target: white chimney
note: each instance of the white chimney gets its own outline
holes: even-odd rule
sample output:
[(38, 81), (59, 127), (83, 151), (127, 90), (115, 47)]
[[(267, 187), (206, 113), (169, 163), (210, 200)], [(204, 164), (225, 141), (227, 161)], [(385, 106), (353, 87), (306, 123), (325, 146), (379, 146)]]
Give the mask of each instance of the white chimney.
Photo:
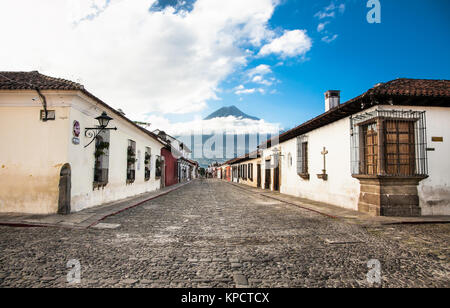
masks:
[(340, 102), (340, 91), (338, 90), (330, 90), (326, 92), (325, 93), (325, 112), (329, 111), (329, 110), (339, 106)]

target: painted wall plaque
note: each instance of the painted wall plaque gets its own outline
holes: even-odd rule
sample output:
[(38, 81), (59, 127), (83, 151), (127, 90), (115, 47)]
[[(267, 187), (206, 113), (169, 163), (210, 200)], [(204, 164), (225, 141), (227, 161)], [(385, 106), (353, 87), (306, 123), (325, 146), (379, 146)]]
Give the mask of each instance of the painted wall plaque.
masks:
[(73, 135), (72, 142), (73, 144), (78, 145), (80, 143), (79, 136), (81, 131), (80, 124), (78, 121), (74, 120), (73, 125)]

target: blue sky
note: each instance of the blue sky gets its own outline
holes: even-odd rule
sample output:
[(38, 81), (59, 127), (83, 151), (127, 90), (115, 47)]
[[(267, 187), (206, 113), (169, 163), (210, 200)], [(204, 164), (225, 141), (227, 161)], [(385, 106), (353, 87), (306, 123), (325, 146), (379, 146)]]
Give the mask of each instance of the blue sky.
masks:
[[(303, 57), (283, 59), (273, 56), (255, 59), (247, 67), (254, 67), (260, 64), (269, 64), (273, 72), (272, 76), (279, 81), (269, 89), (277, 90), (275, 94), (255, 94), (239, 96), (230, 91), (241, 83), (241, 71), (236, 72), (220, 85), (223, 90), (218, 101), (211, 100), (208, 107), (200, 113), (205, 116), (221, 106), (235, 105), (245, 112), (272, 122), (281, 123), (284, 128), (293, 127), (323, 112), (323, 93), (329, 89), (341, 89), (343, 102), (360, 94), (377, 83), (391, 80), (399, 77), (450, 79), (450, 23), (447, 15), (450, 10), (450, 1), (444, 0), (381, 0), (381, 24), (369, 24), (365, 18), (369, 10), (366, 6), (366, 1), (321, 1), (287, 0), (278, 6), (269, 22), (272, 29), (306, 29), (313, 42), (311, 50)], [(335, 17), (320, 20), (314, 15), (332, 3), (345, 4), (345, 10), (342, 14), (337, 12)], [(334, 41), (327, 43), (320, 40), (325, 36), (323, 32), (317, 32), (317, 25), (322, 22), (329, 22), (325, 28), (329, 36), (339, 35)], [(171, 116), (175, 120), (183, 120), (187, 115)]]

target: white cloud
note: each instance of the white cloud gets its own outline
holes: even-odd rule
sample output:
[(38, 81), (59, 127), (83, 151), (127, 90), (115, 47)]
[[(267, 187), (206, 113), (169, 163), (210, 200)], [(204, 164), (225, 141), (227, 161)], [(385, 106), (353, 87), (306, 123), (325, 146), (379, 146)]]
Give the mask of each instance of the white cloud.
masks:
[(256, 92), (256, 89), (254, 88), (250, 88), (252, 89), (244, 89), (235, 91), (235, 94), (239, 95), (244, 94), (252, 94)]
[(337, 12), (341, 13), (342, 15), (345, 11), (346, 7), (344, 3), (342, 3), (338, 5), (334, 2), (331, 2), (330, 5), (329, 5), (322, 10), (313, 15), (319, 19), (331, 18), (335, 17)]
[(261, 64), (256, 67), (249, 70), (246, 73), (249, 79), (249, 83), (250, 82), (256, 83), (267, 86), (270, 86), (274, 83), (264, 78), (265, 76), (272, 73), (272, 71), (269, 65)]
[(279, 123), (270, 123), (263, 120), (255, 120), (239, 118), (232, 116), (217, 118), (209, 120), (195, 119), (191, 121), (179, 123), (172, 123), (164, 117), (151, 115), (145, 120), (151, 123), (150, 129), (153, 130), (157, 128), (163, 130), (170, 135), (175, 136), (194, 134), (204, 134), (221, 133), (225, 132), (233, 134), (278, 134), (281, 128)]
[(335, 12), (319, 12), (315, 14), (315, 18), (316, 17), (320, 19), (328, 18), (332, 18), (335, 17)]
[(271, 54), (279, 54), (282, 58), (299, 56), (306, 54), (310, 50), (312, 46), (312, 42), (308, 35), (306, 34), (306, 30), (293, 30), (291, 31), (285, 31), (283, 35), (273, 40), (268, 44), (264, 45), (261, 49), (259, 53), (260, 56), (265, 56)]
[(254, 68), (249, 70), (247, 73), (249, 77), (251, 77), (255, 75), (265, 75), (271, 73), (272, 73), (272, 71), (269, 65), (263, 64), (261, 64)]
[[(0, 66), (2, 70), (38, 70), (45, 74), (70, 79), (76, 81), (80, 79), (87, 89), (114, 107), (123, 109), (131, 118), (139, 120), (148, 112), (176, 113), (196, 112), (204, 108), (208, 99), (217, 99), (218, 85), (237, 69), (245, 66), (252, 53), (245, 51), (249, 44), (258, 47), (273, 39), (275, 33), (268, 28), (268, 23), (279, 0), (233, 0), (223, 1), (197, 0), (192, 10), (177, 13), (170, 7), (158, 12), (148, 11), (155, 0), (96, 0), (86, 1), (64, 0), (16, 0), (12, 1), (0, 1), (0, 28), (9, 30), (2, 32), (2, 47), (0, 51)], [(261, 54), (279, 53), (283, 56), (293, 56), (303, 54), (311, 48), (311, 43), (305, 32), (297, 30), (288, 32), (264, 46)]]
[[(327, 18), (334, 18), (338, 13), (342, 15), (345, 11), (346, 7), (344, 3), (339, 4), (339, 5), (335, 2), (333, 1), (326, 7), (322, 10), (316, 13), (314, 16), (320, 20)], [(325, 21), (320, 23), (319, 23), (317, 27), (317, 32), (323, 32), (324, 37), (321, 39), (323, 42), (330, 43), (338, 38), (338, 34), (332, 34), (325, 30), (325, 28), (329, 23), (330, 25), (330, 21)]]
[(236, 95), (248, 94), (252, 94), (256, 93), (265, 94), (265, 90), (262, 88), (252, 88), (246, 89), (243, 87), (238, 87), (235, 92)]
[(330, 43), (337, 39), (339, 37), (337, 36), (339, 35), (335, 34), (331, 36), (326, 36), (322, 38), (322, 41), (326, 43)]
[(327, 22), (321, 23), (318, 24), (317, 31), (320, 32), (321, 32), (325, 29), (326, 25), (330, 23), (328, 20)]
[(273, 84), (272, 82), (265, 79), (260, 75), (256, 75), (256, 77), (255, 75), (251, 81), (254, 83), (256, 83), (267, 86), (271, 86)]

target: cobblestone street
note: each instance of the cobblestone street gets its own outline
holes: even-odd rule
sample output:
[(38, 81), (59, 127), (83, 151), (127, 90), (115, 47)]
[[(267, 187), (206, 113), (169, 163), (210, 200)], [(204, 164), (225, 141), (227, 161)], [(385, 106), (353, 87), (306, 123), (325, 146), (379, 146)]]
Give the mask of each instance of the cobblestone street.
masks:
[[(356, 224), (350, 224), (278, 201), (262, 197), (229, 184), (213, 180), (198, 180), (166, 195), (106, 219), (103, 223), (121, 225), (115, 229), (14, 228), (0, 226), (0, 287), (236, 287), (371, 287), (366, 278), (369, 260), (378, 259), (381, 264), (382, 287), (450, 287), (449, 256), (450, 224), (398, 225), (363, 227)], [(81, 284), (68, 284), (66, 276), (69, 270), (66, 265), (70, 259), (80, 260), (81, 268)]]

